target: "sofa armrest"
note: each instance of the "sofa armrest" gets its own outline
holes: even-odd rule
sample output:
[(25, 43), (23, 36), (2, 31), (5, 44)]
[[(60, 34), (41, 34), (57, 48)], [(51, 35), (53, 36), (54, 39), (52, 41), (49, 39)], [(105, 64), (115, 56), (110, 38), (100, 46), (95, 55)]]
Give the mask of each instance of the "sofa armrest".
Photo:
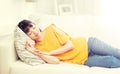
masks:
[(0, 74), (9, 74), (11, 64), (15, 62), (17, 59), (16, 54), (14, 48), (14, 41), (13, 37), (14, 39), (14, 34), (8, 34), (0, 36)]

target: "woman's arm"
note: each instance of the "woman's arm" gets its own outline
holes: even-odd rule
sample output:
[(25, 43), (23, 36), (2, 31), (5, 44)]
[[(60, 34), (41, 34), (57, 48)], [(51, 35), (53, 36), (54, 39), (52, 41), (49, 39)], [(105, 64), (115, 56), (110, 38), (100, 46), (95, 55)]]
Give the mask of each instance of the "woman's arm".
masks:
[(60, 63), (59, 59), (54, 56), (46, 55), (47, 54), (42, 54), (35, 52), (33, 52), (33, 53), (41, 58), (46, 62), (50, 64), (59, 64)]
[(49, 51), (49, 55), (58, 55), (69, 51), (73, 49), (74, 48), (72, 42), (70, 40), (65, 43), (67, 44), (65, 44), (59, 48), (56, 49), (50, 52)]
[(33, 45), (32, 45), (29, 43), (27, 41), (25, 45), (27, 50), (35, 55), (40, 57), (41, 58), (46, 62), (50, 64), (59, 64), (60, 63), (59, 59), (54, 56), (48, 55), (39, 50), (39, 51), (34, 48)]
[[(73, 49), (74, 47), (71, 41), (69, 39), (64, 45), (59, 48), (58, 48), (54, 50), (49, 53), (51, 55), (58, 55), (64, 53)], [(68, 34), (59, 28), (57, 27), (53, 24), (52, 27), (58, 32), (62, 34), (64, 34), (68, 35)]]

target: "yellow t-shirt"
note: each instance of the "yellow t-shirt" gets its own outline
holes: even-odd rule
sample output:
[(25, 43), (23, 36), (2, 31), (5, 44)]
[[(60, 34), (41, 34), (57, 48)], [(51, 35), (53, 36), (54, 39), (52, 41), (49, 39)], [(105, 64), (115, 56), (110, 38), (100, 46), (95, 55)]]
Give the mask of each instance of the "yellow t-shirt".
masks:
[(43, 51), (49, 52), (58, 48), (62, 46), (69, 40), (71, 40), (73, 44), (74, 47), (75, 48), (65, 53), (58, 55), (55, 56), (61, 61), (73, 63), (78, 64), (85, 64), (83, 63), (87, 60), (88, 54), (88, 49), (86, 39), (82, 37), (76, 38), (72, 38), (68, 35), (65, 33), (64, 34), (57, 31), (52, 27), (54, 25), (52, 25), (48, 26), (45, 30), (45, 33), (44, 38), (42, 42), (39, 42), (35, 44), (35, 48)]

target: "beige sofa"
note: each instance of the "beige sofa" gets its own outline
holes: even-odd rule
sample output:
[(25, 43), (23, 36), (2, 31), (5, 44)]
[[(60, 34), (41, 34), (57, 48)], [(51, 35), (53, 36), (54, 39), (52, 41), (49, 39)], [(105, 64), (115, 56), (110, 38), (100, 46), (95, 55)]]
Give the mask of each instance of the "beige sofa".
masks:
[[(6, 32), (8, 33), (2, 34), (0, 36), (0, 74), (90, 74), (88, 73), (93, 74), (120, 74), (120, 68), (113, 68), (113, 69), (97, 67), (89, 67), (87, 66), (74, 64), (66, 63), (61, 62), (60, 64), (43, 64), (36, 66), (32, 66), (27, 64), (23, 62), (19, 59), (18, 58), (17, 54), (14, 48), (14, 33), (10, 33)], [(117, 45), (120, 40), (120, 39), (115, 42), (114, 42), (110, 41), (112, 37), (113, 39), (113, 41), (116, 40), (114, 36), (110, 35), (107, 30), (106, 32), (104, 28), (103, 30), (103, 25), (102, 26), (98, 26), (101, 23), (95, 23), (95, 17), (91, 16), (68, 16), (70, 17), (64, 16), (58, 16), (54, 17), (50, 16), (38, 16), (40, 17), (39, 19), (37, 15), (37, 17), (32, 15), (28, 18), (30, 19), (36, 22), (36, 23), (40, 23), (40, 25), (43, 30), (45, 26), (44, 24), (54, 23), (65, 31), (69, 33), (70, 35), (75, 36), (85, 36), (87, 37), (92, 35), (94, 36), (98, 36), (107, 42), (109, 42), (109, 44), (113, 44), (113, 46), (119, 47), (119, 45)], [(115, 36), (116, 31), (111, 31), (110, 29), (111, 33), (113, 33)], [(107, 33), (107, 36), (113, 36), (108, 38), (105, 37), (106, 35)], [(97, 17), (98, 20), (102, 19), (100, 16), (99, 19)], [(102, 33), (100, 32), (103, 31), (104, 29), (104, 33)], [(95, 29), (95, 27), (97, 28), (99, 27), (99, 29)], [(103, 23), (101, 24), (106, 24), (107, 23)], [(101, 31), (97, 31), (100, 30), (102, 30)], [(120, 35), (116, 36), (119, 37), (119, 36)], [(112, 29), (114, 29), (113, 27)], [(118, 30), (117, 31), (118, 33)]]

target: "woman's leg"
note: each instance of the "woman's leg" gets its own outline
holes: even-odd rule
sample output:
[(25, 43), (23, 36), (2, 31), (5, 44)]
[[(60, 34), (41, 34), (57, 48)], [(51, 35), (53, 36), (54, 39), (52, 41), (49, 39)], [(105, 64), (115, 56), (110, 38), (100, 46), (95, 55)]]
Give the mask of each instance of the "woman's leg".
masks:
[(95, 55), (93, 56), (89, 56), (87, 62), (86, 60), (85, 65), (92, 67), (94, 66), (101, 67), (111, 68), (115, 68), (120, 67), (120, 60), (117, 58), (113, 56), (105, 56)]
[(114, 56), (120, 59), (120, 49), (116, 48), (115, 48), (111, 46), (96, 38), (94, 38), (90, 37), (88, 40), (88, 44), (89, 56), (93, 55), (97, 55), (108, 56)]

